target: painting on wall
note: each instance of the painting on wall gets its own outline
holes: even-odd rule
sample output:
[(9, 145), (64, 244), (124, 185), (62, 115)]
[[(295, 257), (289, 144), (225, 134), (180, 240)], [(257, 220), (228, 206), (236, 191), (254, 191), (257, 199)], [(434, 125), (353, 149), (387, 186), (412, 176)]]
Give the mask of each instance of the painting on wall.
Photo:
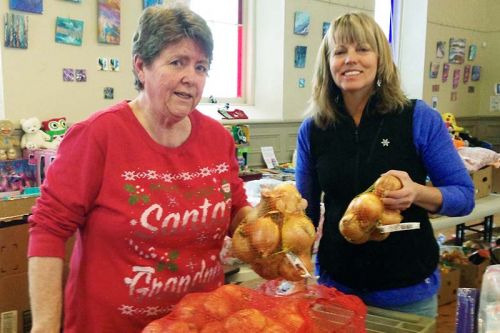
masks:
[(152, 6), (158, 5), (162, 5), (164, 4), (164, 0), (143, 0), (143, 8), (146, 8)]
[(86, 82), (87, 80), (87, 76), (86, 69), (75, 69), (75, 81), (78, 82)]
[(453, 64), (461, 64), (464, 62), (465, 56), (465, 48), (466, 40), (462, 38), (450, 38), (449, 55), (449, 62)]
[(331, 23), (329, 22), (323, 22), (322, 31), (322, 39), (325, 36), (329, 28)]
[(299, 12), (295, 12), (294, 21), (294, 34), (301, 35), (307, 35), (309, 31), (310, 21), (310, 17), (309, 13), (305, 12), (297, 11)]
[(477, 45), (473, 44), (472, 43), (469, 47), (468, 58), (469, 61), (471, 61), (475, 59), (477, 54)]
[(12, 10), (16, 10), (34, 13), (42, 13), (43, 11), (43, 0), (9, 0), (9, 8)]
[(99, 0), (98, 5), (98, 42), (107, 44), (111, 44), (120, 45), (120, 29), (121, 23), (120, 10), (121, 12), (120, 0)]
[(112, 87), (105, 87), (103, 91), (104, 95), (104, 99), (113, 99), (114, 97), (114, 88)]
[(296, 46), (295, 48), (294, 67), (297, 68), (303, 68), (305, 67), (307, 48), (307, 46)]
[(81, 0), (65, 0), (65, 1), (77, 3), (81, 3), (83, 1)]
[(430, 67), (429, 77), (432, 79), (434, 79), (438, 77), (438, 75), (440, 64), (439, 62), (431, 62)]
[(455, 89), (458, 87), (461, 75), (461, 71), (460, 69), (456, 69), (453, 71), (453, 75), (452, 88)]
[(444, 58), (445, 55), (446, 41), (438, 41), (436, 47), (436, 57), (439, 58)]
[(471, 81), (479, 81), (480, 79), (481, 66), (475, 65), (473, 67), (472, 65), (471, 77)]
[(464, 69), (463, 82), (466, 83), (469, 81), (471, 69), (471, 65), (467, 65), (463, 67), (465, 68)]
[(28, 16), (25, 15), (11, 14), (8, 13), (4, 15), (4, 47), (27, 49), (28, 47)]
[(55, 41), (58, 43), (80, 46), (82, 45), (83, 30), (84, 26), (84, 21), (69, 19), (70, 18), (56, 17), (56, 26)]
[(447, 81), (448, 79), (449, 74), (449, 70), (450, 66), (449, 63), (444, 63), (443, 66), (442, 77), (442, 81), (443, 83)]
[(70, 68), (63, 68), (63, 81), (66, 82), (71, 82), (75, 80), (75, 74), (74, 69)]

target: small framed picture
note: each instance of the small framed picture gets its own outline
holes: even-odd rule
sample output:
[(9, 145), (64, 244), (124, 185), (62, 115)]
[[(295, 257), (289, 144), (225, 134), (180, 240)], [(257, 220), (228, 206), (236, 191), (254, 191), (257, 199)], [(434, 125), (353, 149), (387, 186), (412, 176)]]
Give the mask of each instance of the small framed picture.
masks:
[(500, 83), (496, 83), (495, 86), (495, 95), (500, 95)]

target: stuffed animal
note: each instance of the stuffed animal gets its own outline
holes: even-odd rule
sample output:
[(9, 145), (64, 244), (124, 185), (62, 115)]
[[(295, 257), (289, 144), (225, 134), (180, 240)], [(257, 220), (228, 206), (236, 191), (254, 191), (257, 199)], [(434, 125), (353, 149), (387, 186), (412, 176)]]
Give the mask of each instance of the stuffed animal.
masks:
[(5, 119), (0, 121), (0, 160), (9, 159), (16, 159), (18, 155), (17, 152), (16, 147), (19, 148), (19, 142), (18, 138), (14, 137), (14, 124), (9, 120)]
[(451, 113), (448, 112), (441, 115), (450, 133), (455, 136), (458, 136), (458, 134), (465, 131), (464, 127), (459, 127), (456, 122), (455, 116)]
[(55, 118), (44, 121), (42, 121), (42, 130), (46, 133), (50, 135), (50, 141), (58, 140), (62, 140), (63, 137), (67, 130), (66, 120), (65, 116), (60, 118)]
[(20, 120), (22, 130), (25, 132), (21, 139), (21, 148), (32, 149), (45, 149), (49, 148), (53, 149), (58, 147), (60, 141), (58, 140), (50, 142), (50, 135), (46, 133), (41, 130), (41, 124), (40, 120), (36, 117), (32, 117)]

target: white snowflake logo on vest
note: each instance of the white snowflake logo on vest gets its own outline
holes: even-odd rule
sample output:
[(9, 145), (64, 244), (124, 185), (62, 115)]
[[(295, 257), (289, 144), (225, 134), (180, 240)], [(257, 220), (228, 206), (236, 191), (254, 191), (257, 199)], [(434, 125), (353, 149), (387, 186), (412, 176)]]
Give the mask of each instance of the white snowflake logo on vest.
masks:
[(385, 138), (387, 139), (382, 139), (381, 143), (383, 147), (388, 147), (390, 143), (389, 139)]

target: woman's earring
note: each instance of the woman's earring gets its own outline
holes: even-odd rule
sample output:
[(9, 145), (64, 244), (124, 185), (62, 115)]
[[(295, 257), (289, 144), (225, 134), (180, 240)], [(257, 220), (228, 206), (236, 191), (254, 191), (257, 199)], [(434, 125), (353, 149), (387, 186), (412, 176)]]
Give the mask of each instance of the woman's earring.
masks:
[(382, 85), (382, 81), (379, 77), (376, 82), (377, 87), (380, 88)]

